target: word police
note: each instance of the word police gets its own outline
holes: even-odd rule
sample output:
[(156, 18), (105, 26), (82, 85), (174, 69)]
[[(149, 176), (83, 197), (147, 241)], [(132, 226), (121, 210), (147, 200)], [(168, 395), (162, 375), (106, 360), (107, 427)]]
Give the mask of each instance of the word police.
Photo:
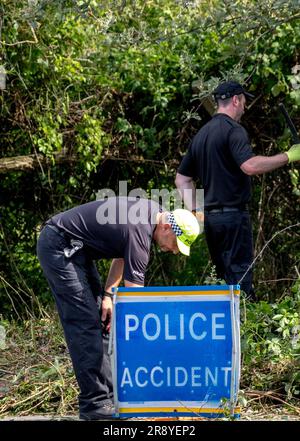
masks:
[(225, 313), (213, 313), (205, 315), (203, 312), (196, 312), (187, 319), (184, 314), (179, 314), (178, 320), (174, 321), (174, 316), (172, 316), (173, 326), (170, 325), (170, 321), (169, 314), (165, 314), (162, 320), (157, 314), (151, 313), (146, 314), (141, 321), (136, 314), (125, 314), (125, 340), (129, 341), (134, 338), (134, 334), (142, 332), (143, 337), (149, 341), (154, 341), (160, 338), (166, 340), (184, 340), (187, 335), (193, 339), (199, 341), (204, 339), (207, 337), (213, 340), (226, 340), (225, 329)]

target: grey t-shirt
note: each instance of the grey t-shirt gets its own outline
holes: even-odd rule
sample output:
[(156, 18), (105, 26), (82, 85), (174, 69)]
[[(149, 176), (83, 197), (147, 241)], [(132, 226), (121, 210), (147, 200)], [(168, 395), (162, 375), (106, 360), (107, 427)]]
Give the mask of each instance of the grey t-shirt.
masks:
[(87, 203), (58, 214), (51, 218), (51, 223), (63, 231), (69, 236), (81, 240), (86, 250), (93, 259), (110, 258), (124, 258), (124, 280), (143, 285), (145, 273), (148, 264), (153, 233), (156, 225), (156, 214), (161, 211), (160, 205), (152, 200), (121, 197), (117, 197)]

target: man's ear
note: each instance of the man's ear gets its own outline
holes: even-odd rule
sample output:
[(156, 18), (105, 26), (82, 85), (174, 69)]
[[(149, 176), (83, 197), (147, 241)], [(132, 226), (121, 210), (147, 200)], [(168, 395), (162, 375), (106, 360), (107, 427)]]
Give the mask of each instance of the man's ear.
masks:
[(238, 105), (240, 101), (238, 96), (236, 95), (235, 94), (232, 98), (232, 103), (236, 106)]
[(172, 229), (171, 224), (167, 223), (164, 223), (163, 226), (164, 231), (167, 231), (171, 229), (171, 227)]

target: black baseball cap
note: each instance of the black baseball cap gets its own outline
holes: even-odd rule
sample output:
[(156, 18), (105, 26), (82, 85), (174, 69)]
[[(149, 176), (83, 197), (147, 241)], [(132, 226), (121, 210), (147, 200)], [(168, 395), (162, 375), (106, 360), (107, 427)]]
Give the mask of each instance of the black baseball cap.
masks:
[(235, 95), (243, 94), (247, 97), (252, 98), (255, 96), (249, 93), (244, 89), (242, 85), (237, 82), (233, 81), (228, 81), (226, 82), (220, 83), (217, 88), (213, 91), (213, 95), (215, 99), (221, 99), (221, 100), (229, 98), (234, 96)]

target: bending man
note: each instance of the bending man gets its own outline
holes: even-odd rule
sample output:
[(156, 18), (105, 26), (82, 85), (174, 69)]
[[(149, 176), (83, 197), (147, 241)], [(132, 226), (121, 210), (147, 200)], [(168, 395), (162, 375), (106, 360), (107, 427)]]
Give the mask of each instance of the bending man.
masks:
[[(111, 371), (107, 350), (112, 312), (112, 289), (118, 286), (123, 278), (126, 287), (140, 287), (144, 285), (144, 278), (149, 259), (150, 249), (153, 240), (162, 250), (176, 254), (180, 251), (184, 254), (189, 255), (191, 245), (200, 232), (197, 220), (189, 211), (179, 209), (172, 212), (163, 212), (158, 204), (150, 200), (121, 197), (87, 203), (56, 215), (49, 220), (41, 232), (37, 246), (38, 257), (55, 299), (80, 391), (79, 398), (80, 418), (88, 420), (110, 418), (114, 413)], [(113, 259), (104, 291), (94, 261), (103, 258)]]

